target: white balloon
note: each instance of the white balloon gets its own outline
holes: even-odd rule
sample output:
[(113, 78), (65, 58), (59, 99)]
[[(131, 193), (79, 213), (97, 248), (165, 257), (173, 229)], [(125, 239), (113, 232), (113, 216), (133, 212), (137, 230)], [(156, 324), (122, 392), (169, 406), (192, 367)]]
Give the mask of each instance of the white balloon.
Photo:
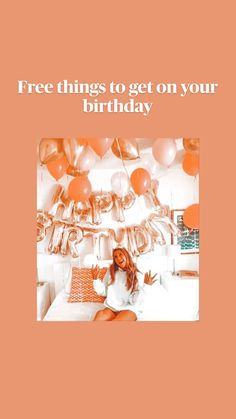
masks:
[(157, 173), (158, 168), (158, 164), (156, 160), (154, 158), (152, 154), (144, 154), (141, 156), (141, 160), (140, 162), (142, 167), (149, 171), (150, 175), (153, 176)]
[(117, 196), (122, 197), (123, 197), (127, 195), (130, 189), (130, 182), (129, 178), (127, 174), (123, 172), (117, 172), (113, 174), (111, 178), (111, 184), (112, 190)]

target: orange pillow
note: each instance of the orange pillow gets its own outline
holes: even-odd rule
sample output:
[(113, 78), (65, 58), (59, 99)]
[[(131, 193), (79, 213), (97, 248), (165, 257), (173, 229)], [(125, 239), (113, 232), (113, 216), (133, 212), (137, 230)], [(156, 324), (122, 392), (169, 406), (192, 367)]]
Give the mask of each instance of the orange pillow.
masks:
[[(104, 302), (105, 297), (97, 295), (93, 287), (93, 280), (92, 275), (91, 268), (80, 268), (72, 267), (72, 278), (71, 289), (70, 294), (68, 300), (69, 303), (78, 302)], [(107, 272), (107, 268), (101, 268), (97, 279), (103, 280)]]

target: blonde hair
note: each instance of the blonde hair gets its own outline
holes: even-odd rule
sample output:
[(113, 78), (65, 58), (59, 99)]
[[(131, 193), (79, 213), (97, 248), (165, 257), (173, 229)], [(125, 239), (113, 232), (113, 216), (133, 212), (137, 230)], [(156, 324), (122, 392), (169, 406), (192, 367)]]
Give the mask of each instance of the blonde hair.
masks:
[(138, 289), (138, 283), (137, 272), (139, 272), (136, 265), (133, 261), (132, 258), (129, 253), (125, 248), (117, 248), (113, 249), (113, 262), (111, 266), (110, 267), (110, 274), (111, 278), (110, 280), (110, 284), (114, 283), (115, 279), (115, 273), (119, 268), (117, 264), (115, 262), (114, 255), (115, 251), (119, 250), (120, 251), (125, 255), (127, 263), (126, 266), (125, 270), (127, 274), (126, 286), (129, 291), (132, 287), (131, 293), (132, 292)]

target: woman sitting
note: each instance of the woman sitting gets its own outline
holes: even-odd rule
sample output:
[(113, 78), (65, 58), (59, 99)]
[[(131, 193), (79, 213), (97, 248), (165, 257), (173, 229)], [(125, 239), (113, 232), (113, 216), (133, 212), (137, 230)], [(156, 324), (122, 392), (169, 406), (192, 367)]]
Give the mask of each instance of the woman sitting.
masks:
[[(141, 273), (138, 270), (127, 250), (123, 248), (117, 248), (113, 250), (113, 262), (104, 280), (102, 281), (98, 279), (99, 266), (92, 267), (93, 285), (97, 294), (107, 297), (104, 303), (105, 308), (97, 312), (94, 319), (96, 321), (111, 321), (115, 320), (120, 321), (136, 321), (139, 313), (140, 313), (143, 300), (142, 289), (139, 285), (140, 281), (138, 279)], [(144, 284), (151, 285), (153, 284), (156, 275), (152, 276), (150, 271), (144, 275)]]

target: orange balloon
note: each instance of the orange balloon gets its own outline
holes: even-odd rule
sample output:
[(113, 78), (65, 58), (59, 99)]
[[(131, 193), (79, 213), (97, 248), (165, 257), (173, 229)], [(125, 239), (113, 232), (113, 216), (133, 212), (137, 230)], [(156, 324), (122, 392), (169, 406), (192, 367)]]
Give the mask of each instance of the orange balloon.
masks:
[(192, 176), (196, 176), (199, 172), (199, 158), (198, 154), (186, 153), (184, 156), (182, 165), (183, 169), (188, 175)]
[(185, 209), (183, 217), (183, 221), (185, 225), (189, 228), (194, 229), (199, 229), (199, 204), (194, 204)]
[(150, 188), (151, 184), (151, 179), (150, 175), (148, 171), (142, 168), (138, 168), (132, 172), (130, 179), (132, 187), (134, 191), (137, 195), (141, 195), (145, 193)]
[(83, 202), (89, 199), (90, 195), (91, 195), (92, 189), (91, 184), (89, 180), (85, 175), (75, 177), (70, 183), (68, 189), (68, 195), (71, 200)]
[(58, 180), (66, 173), (67, 169), (69, 166), (69, 164), (64, 154), (65, 153), (60, 153), (58, 158), (47, 163), (47, 168), (50, 174), (57, 180)]
[(111, 146), (113, 142), (113, 138), (96, 138), (98, 139), (93, 138), (95, 139), (90, 139), (89, 142), (90, 147), (94, 150), (97, 155), (102, 158), (104, 156)]

